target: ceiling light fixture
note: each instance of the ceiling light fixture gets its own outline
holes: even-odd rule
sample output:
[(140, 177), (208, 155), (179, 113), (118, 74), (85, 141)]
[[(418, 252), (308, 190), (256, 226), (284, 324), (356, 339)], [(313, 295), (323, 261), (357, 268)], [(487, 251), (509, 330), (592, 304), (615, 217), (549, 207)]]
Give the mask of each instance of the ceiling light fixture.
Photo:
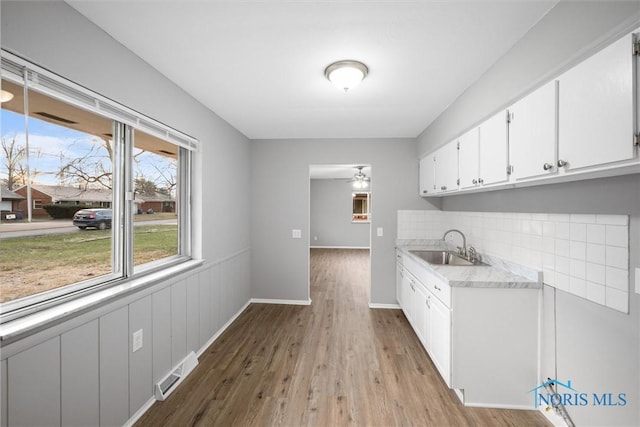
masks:
[(362, 172), (363, 166), (358, 166), (356, 169), (358, 170), (353, 179), (353, 187), (356, 189), (364, 189), (368, 187), (369, 185), (370, 178), (368, 177)]
[(361, 62), (353, 60), (342, 60), (333, 63), (326, 67), (325, 72), (325, 77), (335, 86), (345, 91), (345, 93), (358, 84), (367, 76), (368, 72), (367, 66)]
[(14, 97), (14, 95), (10, 92), (4, 90), (0, 90), (0, 102), (5, 103), (3, 102), (7, 102), (13, 99)]

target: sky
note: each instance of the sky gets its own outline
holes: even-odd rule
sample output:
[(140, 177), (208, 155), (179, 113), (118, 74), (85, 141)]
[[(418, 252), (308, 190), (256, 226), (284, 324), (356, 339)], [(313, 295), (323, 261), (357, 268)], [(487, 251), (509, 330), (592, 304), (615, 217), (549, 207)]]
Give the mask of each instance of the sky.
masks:
[[(107, 151), (103, 146), (103, 141), (95, 136), (46, 122), (33, 117), (29, 117), (29, 139), (31, 172), (40, 172), (32, 177), (32, 182), (47, 185), (56, 185), (60, 183), (56, 175), (60, 168), (71, 159), (83, 157), (93, 150), (93, 160), (102, 162), (104, 168), (111, 169)], [(9, 139), (16, 138), (20, 146), (25, 146), (25, 121), (23, 115), (2, 109), (0, 119), (0, 133), (3, 139)], [(143, 175), (147, 180), (156, 181), (158, 185), (162, 187), (162, 182), (157, 171), (153, 166), (154, 162), (161, 169), (167, 170), (165, 158), (152, 153), (146, 153), (138, 157), (136, 165), (136, 175)], [(6, 179), (8, 171), (4, 152), (0, 152), (0, 179)]]

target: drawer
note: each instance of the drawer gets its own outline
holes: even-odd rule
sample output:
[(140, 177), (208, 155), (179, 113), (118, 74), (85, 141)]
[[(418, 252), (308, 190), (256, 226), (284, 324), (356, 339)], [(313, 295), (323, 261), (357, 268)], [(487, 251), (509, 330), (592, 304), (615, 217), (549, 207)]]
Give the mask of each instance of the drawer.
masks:
[(410, 271), (412, 275), (422, 283), (424, 287), (434, 295), (449, 308), (451, 307), (451, 289), (447, 282), (436, 275), (434, 272), (430, 271), (429, 267), (421, 262), (419, 262), (412, 258), (403, 255), (403, 265), (406, 270)]

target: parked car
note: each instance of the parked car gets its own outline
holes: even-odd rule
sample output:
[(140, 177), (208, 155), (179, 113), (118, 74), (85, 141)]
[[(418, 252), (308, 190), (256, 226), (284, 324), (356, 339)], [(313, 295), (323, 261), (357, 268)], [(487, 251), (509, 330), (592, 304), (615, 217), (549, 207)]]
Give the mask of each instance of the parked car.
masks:
[(102, 230), (107, 228), (111, 228), (112, 220), (112, 209), (99, 208), (101, 209), (81, 209), (74, 214), (73, 221), (73, 225), (78, 227), (79, 229), (83, 230), (89, 227), (96, 228)]

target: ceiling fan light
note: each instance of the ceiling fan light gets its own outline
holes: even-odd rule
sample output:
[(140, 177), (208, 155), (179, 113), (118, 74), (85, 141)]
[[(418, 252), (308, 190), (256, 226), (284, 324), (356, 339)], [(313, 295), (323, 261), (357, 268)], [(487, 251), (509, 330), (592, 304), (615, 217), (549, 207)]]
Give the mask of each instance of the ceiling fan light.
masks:
[(368, 69), (366, 65), (358, 61), (348, 60), (333, 62), (325, 70), (325, 76), (333, 85), (346, 92), (360, 83), (368, 74)]
[(7, 102), (13, 99), (14, 97), (14, 95), (10, 92), (4, 90), (0, 90), (0, 102), (5, 103), (3, 102)]

